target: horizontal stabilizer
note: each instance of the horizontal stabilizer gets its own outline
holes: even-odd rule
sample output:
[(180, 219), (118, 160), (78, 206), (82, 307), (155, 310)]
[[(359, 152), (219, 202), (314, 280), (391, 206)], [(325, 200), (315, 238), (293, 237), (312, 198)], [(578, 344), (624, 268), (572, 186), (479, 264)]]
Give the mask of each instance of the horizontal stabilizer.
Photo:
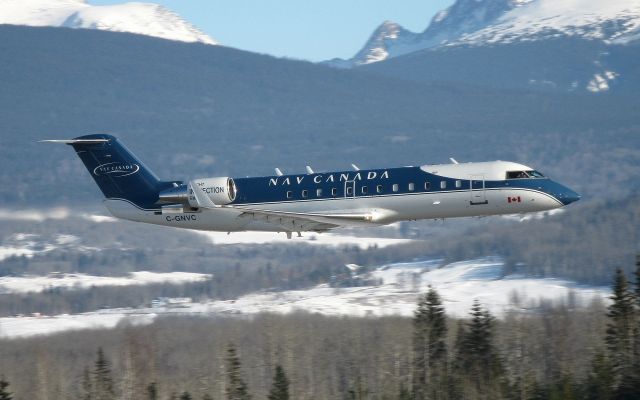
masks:
[(58, 143), (71, 145), (76, 144), (94, 144), (105, 143), (110, 141), (110, 139), (97, 138), (95, 139), (70, 139), (48, 140), (41, 140), (38, 142)]

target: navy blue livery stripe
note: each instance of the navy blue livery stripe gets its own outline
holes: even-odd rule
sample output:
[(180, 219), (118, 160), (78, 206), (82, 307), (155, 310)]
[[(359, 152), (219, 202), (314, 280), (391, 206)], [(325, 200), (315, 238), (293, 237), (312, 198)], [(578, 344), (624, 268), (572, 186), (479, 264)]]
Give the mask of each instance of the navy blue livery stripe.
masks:
[(561, 185), (547, 178), (498, 180), (490, 181), (450, 178), (428, 173), (417, 167), (402, 167), (397, 168), (319, 173), (312, 174), (273, 176), (248, 178), (234, 178), (238, 194), (233, 203), (237, 205), (267, 203), (336, 199), (381, 196), (463, 191), (488, 189), (527, 189), (546, 193), (556, 198), (566, 189)]

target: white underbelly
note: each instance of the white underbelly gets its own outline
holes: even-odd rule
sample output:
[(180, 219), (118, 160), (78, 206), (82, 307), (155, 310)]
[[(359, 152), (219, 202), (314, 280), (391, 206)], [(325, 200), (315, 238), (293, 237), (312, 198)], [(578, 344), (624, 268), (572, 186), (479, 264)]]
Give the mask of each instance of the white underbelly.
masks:
[[(482, 191), (467, 191), (431, 192), (410, 194), (322, 199), (286, 202), (262, 203), (236, 206), (240, 209), (244, 206), (266, 210), (308, 213), (355, 212), (373, 213), (379, 217), (371, 225), (386, 224), (406, 220), (433, 219), (512, 214), (543, 211), (561, 207), (561, 203), (549, 195), (541, 192), (527, 189), (501, 188)], [(104, 204), (114, 216), (133, 221), (190, 229), (232, 232), (248, 230), (283, 232), (283, 227), (258, 218), (243, 216), (241, 210), (226, 208), (201, 210), (194, 212), (160, 213), (156, 210), (143, 210), (125, 200), (107, 199)]]

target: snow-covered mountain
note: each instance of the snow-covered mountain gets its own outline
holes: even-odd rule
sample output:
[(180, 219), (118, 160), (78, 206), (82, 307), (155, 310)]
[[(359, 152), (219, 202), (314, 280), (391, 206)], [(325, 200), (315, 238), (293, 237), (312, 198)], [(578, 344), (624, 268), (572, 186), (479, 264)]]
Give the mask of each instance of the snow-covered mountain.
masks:
[(0, 24), (62, 27), (95, 29), (122, 32), (126, 32), (185, 42), (199, 42), (207, 44), (217, 44), (217, 42), (175, 13), (164, 7), (153, 3), (129, 2), (115, 5), (101, 6), (94, 6), (89, 4), (84, 0), (0, 0)]
[(640, 0), (457, 0), (453, 5), (435, 15), (426, 29), (420, 33), (415, 33), (405, 29), (395, 23), (387, 21), (377, 28), (365, 45), (354, 57), (348, 60), (335, 59), (327, 62), (329, 65), (346, 68), (373, 63), (420, 50), (447, 46), (466, 45), (477, 46), (539, 40), (562, 37), (578, 37), (622, 44), (640, 39)]

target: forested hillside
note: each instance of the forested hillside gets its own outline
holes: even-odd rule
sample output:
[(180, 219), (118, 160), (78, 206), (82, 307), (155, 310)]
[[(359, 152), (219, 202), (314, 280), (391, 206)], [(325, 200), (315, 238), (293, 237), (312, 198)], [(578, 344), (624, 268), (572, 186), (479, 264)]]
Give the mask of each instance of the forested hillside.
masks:
[(621, 95), (600, 96), (538, 93), (497, 89), (479, 84), (447, 84), (435, 75), (430, 82), (419, 83), (367, 74), (360, 71), (339, 71), (310, 63), (280, 59), (217, 46), (179, 43), (127, 34), (82, 30), (1, 26), (0, 31), (0, 85), (0, 156), (4, 162), (0, 178), (0, 200), (5, 204), (82, 204), (99, 199), (99, 193), (75, 155), (63, 146), (35, 143), (39, 139), (72, 137), (86, 133), (106, 132), (118, 135), (147, 164), (162, 177), (174, 179), (203, 176), (269, 175), (276, 165), (289, 172), (302, 170), (305, 164), (320, 170), (345, 168), (352, 162), (368, 167), (446, 162), (451, 155), (463, 161), (506, 159), (532, 165), (586, 195), (595, 193), (591, 182), (606, 179), (611, 196), (637, 186), (632, 177), (637, 169), (638, 155), (630, 150), (638, 146), (638, 97)]
[(174, 317), (161, 319), (148, 326), (122, 326), (115, 330), (79, 332), (42, 338), (0, 341), (0, 368), (9, 386), (0, 390), (13, 391), (18, 399), (80, 398), (193, 399), (262, 399), (279, 390), (282, 399), (436, 399), (601, 399), (608, 398), (631, 399), (639, 393), (637, 355), (629, 349), (640, 342), (637, 330), (628, 329), (638, 322), (640, 288), (634, 279), (640, 279), (639, 270), (631, 281), (620, 271), (612, 276), (614, 297), (608, 307), (596, 301), (587, 309), (575, 309), (570, 297), (561, 305), (544, 308), (533, 314), (515, 312), (498, 321), (479, 303), (474, 304), (466, 320), (448, 319), (437, 291), (431, 290), (420, 299), (413, 319), (392, 317), (380, 318), (330, 318), (299, 313), (286, 316), (260, 315), (251, 319)]
[(483, 85), (495, 88), (514, 88), (551, 92), (579, 92), (610, 96), (625, 95), (632, 96), (640, 87), (638, 44), (613, 44), (602, 41), (577, 38), (559, 37), (542, 41), (525, 41), (512, 43), (490, 44), (482, 46), (445, 46), (434, 49), (424, 50), (359, 68), (365, 71), (386, 76), (421, 82), (440, 81)]

